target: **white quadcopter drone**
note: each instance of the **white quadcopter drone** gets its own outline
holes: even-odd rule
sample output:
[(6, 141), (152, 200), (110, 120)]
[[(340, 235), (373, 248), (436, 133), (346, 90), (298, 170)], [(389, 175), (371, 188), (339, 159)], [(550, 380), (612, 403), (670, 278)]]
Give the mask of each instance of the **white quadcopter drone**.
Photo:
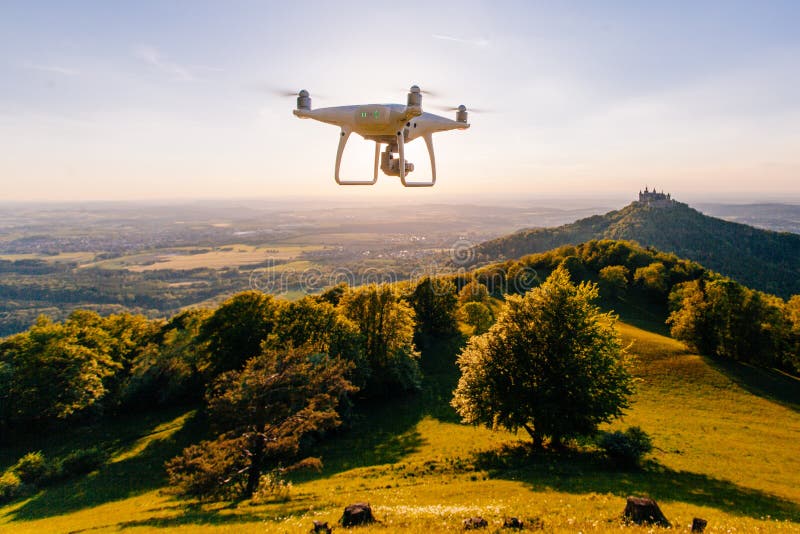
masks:
[[(466, 107), (462, 105), (453, 109), (456, 113), (456, 120), (421, 111), (422, 92), (417, 85), (410, 87), (406, 105), (396, 104), (369, 104), (311, 109), (311, 99), (307, 90), (301, 90), (297, 97), (297, 107), (293, 114), (300, 118), (308, 118), (338, 126), (341, 130), (335, 165), (335, 179), (338, 185), (373, 185), (377, 182), (379, 169), (389, 176), (398, 176), (404, 187), (432, 187), (436, 181), (436, 169), (432, 137), (434, 133), (456, 129), (461, 130), (469, 128)], [(374, 175), (372, 180), (341, 180), (340, 175), (340, 165), (346, 144), (353, 131), (367, 140), (375, 141)], [(430, 182), (410, 182), (406, 180), (406, 175), (414, 170), (414, 164), (405, 160), (404, 144), (421, 137), (425, 140), (430, 158), (432, 175)], [(381, 143), (386, 145), (385, 151), (381, 154)]]

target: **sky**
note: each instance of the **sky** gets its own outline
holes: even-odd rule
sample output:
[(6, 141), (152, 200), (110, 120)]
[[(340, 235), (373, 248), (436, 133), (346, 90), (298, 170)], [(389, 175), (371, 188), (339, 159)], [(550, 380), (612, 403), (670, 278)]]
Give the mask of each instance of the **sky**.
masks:
[[(274, 198), (390, 199), (437, 202), (465, 198), (519, 198), (633, 195), (645, 186), (671, 191), (678, 200), (770, 199), (800, 202), (800, 3), (793, 1), (584, 1), (335, 2), (205, 1), (69, 2), (20, 0), (0, 2), (0, 201)], [(275, 96), (275, 90), (310, 90), (314, 107), (404, 101), (412, 83), (437, 93), (423, 99), (423, 109), (464, 104), (487, 112), (470, 114), (471, 129), (436, 134), (437, 185), (430, 189), (403, 189), (397, 178), (381, 175), (376, 187), (340, 187), (333, 182), (333, 171), (338, 135), (336, 127), (293, 117), (294, 98)], [(373, 145), (354, 136), (345, 153), (344, 171), (353, 179), (371, 179)], [(430, 175), (423, 141), (408, 144), (409, 159), (417, 164), (416, 180)]]

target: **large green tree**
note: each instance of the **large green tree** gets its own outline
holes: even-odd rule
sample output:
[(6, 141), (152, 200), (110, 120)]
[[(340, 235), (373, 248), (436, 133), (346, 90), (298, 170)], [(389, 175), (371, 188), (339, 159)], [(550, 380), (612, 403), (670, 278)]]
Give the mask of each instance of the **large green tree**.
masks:
[(515, 430), (523, 428), (530, 434), (536, 446), (540, 446), (548, 435), (556, 446), (561, 445), (564, 439), (594, 433), (598, 425), (620, 415), (627, 406), (632, 389), (631, 377), (625, 366), (625, 354), (611, 314), (602, 313), (591, 301), (598, 295), (594, 284), (572, 284), (568, 270), (562, 266), (554, 270), (544, 283), (523, 296), (509, 296), (506, 307), (493, 327), (486, 334), (472, 338), (458, 358), (461, 375), (452, 403), (465, 422)]
[(103, 409), (102, 402), (108, 390), (106, 383), (122, 366), (111, 357), (112, 338), (98, 325), (87, 325), (81, 320), (69, 320), (63, 323), (54, 323), (42, 316), (29, 330), (6, 339), (0, 345), (0, 357), (3, 388), (0, 392), (1, 413), (8, 423), (43, 422), (66, 419), (92, 411), (97, 412)]
[(387, 284), (380, 285), (372, 284), (350, 290), (342, 296), (339, 306), (343, 314), (355, 325), (359, 332), (366, 362), (370, 370), (370, 378), (367, 387), (368, 393), (384, 393), (389, 389), (414, 389), (419, 387), (421, 376), (418, 363), (419, 355), (414, 346), (415, 317), (414, 310), (402, 299), (394, 288)]
[(273, 330), (280, 303), (273, 296), (257, 291), (248, 291), (237, 294), (226, 301), (203, 323), (197, 340), (207, 345), (208, 360), (205, 371), (207, 376), (212, 377), (222, 372), (241, 368), (247, 360), (259, 354), (262, 343)]
[(456, 313), (458, 305), (458, 298), (456, 294), (456, 288), (452, 281), (441, 278), (434, 278), (426, 276), (418, 282), (408, 300), (413, 308), (416, 316), (416, 333), (415, 340), (421, 345), (439, 338), (450, 337), (458, 332)]

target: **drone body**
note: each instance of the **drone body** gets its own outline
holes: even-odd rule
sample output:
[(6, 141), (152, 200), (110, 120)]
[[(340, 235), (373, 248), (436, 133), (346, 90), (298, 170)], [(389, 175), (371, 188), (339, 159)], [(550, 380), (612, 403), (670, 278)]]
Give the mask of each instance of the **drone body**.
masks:
[[(389, 176), (398, 176), (405, 187), (432, 187), (436, 181), (436, 169), (432, 137), (434, 133), (450, 130), (469, 128), (466, 107), (458, 106), (456, 120), (421, 111), (422, 94), (418, 86), (412, 86), (408, 96), (407, 105), (395, 104), (372, 104), (311, 109), (311, 100), (307, 91), (300, 91), (294, 113), (298, 118), (308, 118), (337, 126), (341, 129), (334, 174), (337, 185), (374, 185), (377, 181), (379, 169)], [(376, 142), (375, 151), (374, 171), (372, 180), (344, 180), (340, 178), (340, 168), (342, 157), (347, 142), (352, 132), (361, 135), (364, 139)], [(405, 144), (418, 138), (425, 140), (430, 158), (432, 174), (430, 182), (412, 182), (406, 180), (406, 175), (414, 170), (414, 165), (405, 160)], [(387, 149), (381, 154), (381, 147), (384, 143)]]

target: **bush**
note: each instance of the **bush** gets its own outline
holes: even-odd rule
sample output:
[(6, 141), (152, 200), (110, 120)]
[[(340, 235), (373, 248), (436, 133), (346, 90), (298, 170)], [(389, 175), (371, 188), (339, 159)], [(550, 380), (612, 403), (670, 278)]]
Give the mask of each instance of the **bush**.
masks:
[(21, 457), (11, 469), (22, 482), (28, 484), (36, 484), (50, 477), (52, 469), (50, 465), (45, 458), (41, 451), (30, 452)]
[(223, 499), (238, 496), (246, 481), (246, 442), (245, 438), (230, 439), (220, 436), (216, 441), (204, 441), (184, 449), (180, 455), (168, 461), (165, 465), (171, 486), (177, 494), (191, 497), (214, 498)]
[(653, 447), (651, 437), (639, 427), (630, 427), (624, 432), (620, 431), (610, 432), (603, 432), (600, 437), (598, 444), (613, 461), (625, 466), (634, 466), (639, 464), (643, 456), (651, 451)]
[(10, 501), (20, 496), (24, 491), (24, 485), (18, 475), (12, 471), (8, 470), (0, 476), (0, 504)]
[(72, 452), (59, 461), (55, 470), (57, 477), (66, 479), (71, 478), (89, 473), (100, 467), (106, 461), (106, 457), (105, 453), (96, 447), (85, 449), (79, 449)]

